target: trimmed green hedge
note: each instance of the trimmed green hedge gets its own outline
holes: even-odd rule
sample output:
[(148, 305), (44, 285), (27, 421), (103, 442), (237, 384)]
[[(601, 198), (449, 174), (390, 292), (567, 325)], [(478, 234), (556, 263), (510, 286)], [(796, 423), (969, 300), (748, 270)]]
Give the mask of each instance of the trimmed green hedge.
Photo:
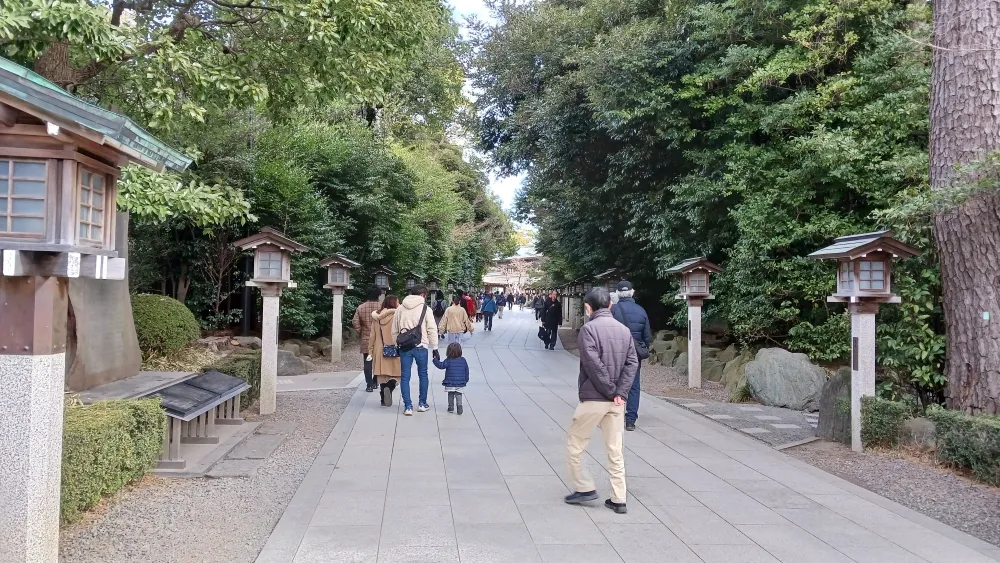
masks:
[(970, 470), (978, 480), (1000, 487), (1000, 417), (987, 415), (969, 416), (961, 412), (946, 410), (942, 408), (933, 408), (928, 410), (927, 415), (935, 424), (937, 440), (937, 454), (939, 459), (952, 465)]
[(133, 315), (140, 348), (145, 356), (153, 354), (166, 355), (180, 350), (201, 336), (200, 325), (191, 311), (179, 301), (162, 295), (140, 294), (134, 296), (132, 300)]
[(905, 403), (886, 400), (871, 396), (862, 397), (861, 406), (861, 439), (864, 447), (893, 447), (898, 443), (903, 423), (911, 417), (911, 407)]
[(64, 433), (62, 458), (61, 517), (64, 522), (75, 521), (82, 512), (98, 503), (103, 497), (115, 493), (128, 483), (140, 478), (155, 464), (161, 450), (166, 418), (158, 398), (101, 402), (86, 406), (68, 406), (64, 412)]
[(241, 395), (241, 409), (247, 409), (260, 395), (261, 350), (237, 350), (213, 364), (209, 369), (218, 371), (228, 375), (241, 378), (252, 387)]

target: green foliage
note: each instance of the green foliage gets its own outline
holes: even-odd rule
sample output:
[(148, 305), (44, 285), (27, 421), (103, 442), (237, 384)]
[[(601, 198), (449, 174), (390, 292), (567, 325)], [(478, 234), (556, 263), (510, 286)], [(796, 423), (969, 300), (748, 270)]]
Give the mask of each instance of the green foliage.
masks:
[(207, 369), (215, 370), (228, 375), (242, 379), (252, 387), (241, 395), (241, 409), (245, 409), (260, 397), (260, 384), (261, 354), (260, 350), (236, 350), (229, 355), (219, 360)]
[(256, 219), (249, 211), (250, 206), (240, 191), (229, 186), (217, 184), (209, 185), (194, 178), (184, 183), (174, 174), (155, 173), (146, 168), (134, 165), (124, 168), (119, 184), (117, 205), (121, 210), (129, 212), (136, 220), (157, 223), (175, 216), (181, 216), (195, 226), (207, 227), (241, 223)]
[(956, 467), (970, 470), (977, 479), (995, 486), (1000, 486), (1000, 417), (987, 415), (970, 416), (958, 411), (951, 411), (936, 407), (928, 409), (927, 416), (934, 422), (937, 439), (937, 454), (939, 459)]
[(132, 301), (133, 317), (140, 347), (145, 357), (151, 354), (167, 355), (180, 350), (200, 337), (200, 326), (191, 311), (177, 300), (162, 295), (146, 294), (134, 295)]
[(639, 289), (639, 299), (659, 319), (675, 318), (677, 280), (663, 271), (686, 257), (705, 255), (725, 268), (712, 283), (714, 299), (704, 314), (727, 321), (735, 337), (747, 343), (783, 341), (819, 360), (844, 359), (848, 346), (842, 308), (824, 301), (834, 288), (835, 264), (804, 258), (837, 236), (886, 228), (925, 251), (922, 257), (896, 264), (892, 288), (903, 297), (903, 307), (883, 307), (878, 324), (882, 367), (903, 386), (920, 390), (926, 402), (934, 402), (942, 385), (944, 316), (935, 304), (941, 289), (928, 219), (906, 211), (908, 203), (928, 191), (929, 7), (895, 0), (862, 0), (845, 4), (826, 0), (758, 2), (751, 0), (581, 0), (573, 3), (546, 0), (523, 4), (502, 3), (496, 8), (497, 25), (480, 25), (473, 34), (472, 79), (481, 94), (478, 98), (480, 145), (505, 172), (523, 172), (528, 176), (515, 208), (519, 218), (538, 225), (536, 247), (550, 259), (550, 274), (559, 282), (618, 266)]
[(911, 416), (911, 407), (905, 403), (891, 401), (875, 397), (862, 397), (861, 414), (861, 436), (862, 444), (866, 447), (894, 447), (898, 442), (903, 423)]
[(87, 406), (68, 406), (64, 412), (64, 423), (61, 498), (61, 517), (64, 522), (73, 522), (84, 511), (98, 503), (102, 498), (116, 492), (129, 482), (139, 479), (155, 464), (161, 449), (166, 418), (157, 399), (100, 402)]

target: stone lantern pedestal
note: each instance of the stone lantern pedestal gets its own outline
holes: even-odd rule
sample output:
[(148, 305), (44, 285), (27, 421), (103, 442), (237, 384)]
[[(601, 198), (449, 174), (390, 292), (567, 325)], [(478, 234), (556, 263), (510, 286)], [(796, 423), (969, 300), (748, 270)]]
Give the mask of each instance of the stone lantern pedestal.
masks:
[(666, 272), (681, 274), (680, 293), (675, 297), (680, 300), (686, 300), (688, 304), (688, 379), (690, 388), (701, 388), (701, 367), (702, 307), (705, 300), (714, 299), (710, 292), (710, 274), (721, 272), (721, 268), (709, 261), (704, 257), (697, 257), (688, 259), (670, 268)]

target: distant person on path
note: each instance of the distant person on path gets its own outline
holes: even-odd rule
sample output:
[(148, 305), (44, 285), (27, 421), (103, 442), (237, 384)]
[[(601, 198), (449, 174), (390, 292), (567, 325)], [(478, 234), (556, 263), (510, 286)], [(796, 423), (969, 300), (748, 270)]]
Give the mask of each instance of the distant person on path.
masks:
[(372, 361), (368, 359), (371, 355), (370, 350), (370, 338), (374, 320), (372, 314), (380, 309), (378, 300), (381, 295), (380, 289), (371, 288), (366, 295), (366, 301), (358, 306), (352, 320), (352, 326), (359, 336), (360, 344), (360, 352), (363, 358), (363, 366), (367, 392), (373, 392), (376, 386), (376, 380), (374, 376)]
[(553, 290), (545, 304), (542, 316), (542, 326), (547, 330), (546, 348), (550, 350), (554, 350), (558, 339), (558, 330), (563, 320), (562, 307), (557, 291)]
[(470, 319), (466, 310), (461, 304), (461, 298), (456, 296), (453, 300), (452, 305), (447, 308), (444, 316), (441, 322), (438, 326), (439, 333), (446, 339), (446, 343), (460, 343), (475, 331), (475, 326)]
[(617, 286), (618, 302), (612, 306), (612, 312), (615, 319), (624, 325), (630, 330), (636, 345), (638, 362), (633, 383), (628, 395), (625, 416), (625, 431), (635, 431), (640, 399), (640, 376), (642, 357), (638, 357), (639, 351), (644, 349), (646, 356), (652, 343), (652, 336), (648, 316), (645, 310), (634, 301), (634, 288), (628, 280), (621, 280)]
[(536, 294), (532, 302), (532, 306), (535, 312), (535, 320), (541, 320), (543, 310), (545, 306), (545, 298), (540, 294)]
[(498, 294), (500, 295), (495, 296), (495, 301), (498, 311), (498, 318), (503, 319), (503, 314), (504, 308), (506, 304), (506, 301), (503, 293)]
[(476, 299), (475, 303), (476, 309), (476, 322), (483, 320), (482, 306), (485, 298), (484, 294), (479, 294)]
[(440, 327), (443, 317), (448, 306), (448, 304), (445, 300), (444, 294), (441, 290), (437, 290), (434, 295), (431, 305), (434, 316), (435, 324)]
[(581, 462), (581, 456), (587, 447), (595, 427), (600, 427), (607, 452), (612, 493), (604, 505), (619, 514), (627, 514), (626, 501), (625, 463), (623, 453), (624, 417), (625, 404), (638, 364), (632, 333), (613, 318), (610, 308), (610, 295), (605, 288), (599, 287), (590, 291), (584, 298), (585, 313), (590, 319), (581, 329), (579, 335), (580, 372), (578, 380), (579, 404), (575, 411), (567, 439), (567, 461), (574, 492), (564, 498), (566, 503), (575, 504), (596, 500), (598, 496), (593, 480)]
[(471, 320), (475, 319), (476, 315), (476, 307), (472, 297), (463, 291), (461, 295), (463, 307), (466, 309), (467, 313)]
[(519, 311), (523, 311), (524, 307), (526, 303), (526, 296), (523, 294), (519, 294), (517, 300), (517, 302), (519, 306)]
[(462, 357), (462, 346), (458, 343), (450, 343), (446, 350), (446, 359), (442, 361), (438, 357), (433, 360), (435, 366), (439, 369), (445, 370), (443, 384), (448, 395), (448, 407), (447, 412), (457, 412), (458, 416), (463, 414), (462, 393), (469, 380), (469, 367), (466, 359)]
[(484, 331), (492, 331), (493, 323), (493, 317), (496, 313), (498, 309), (497, 303), (489, 293), (484, 299), (482, 308), (482, 312), (484, 319)]
[(401, 367), (402, 396), (405, 416), (413, 416), (413, 411), (410, 390), (411, 366), (416, 363), (419, 382), (418, 412), (426, 412), (429, 408), (427, 398), (429, 386), (428, 371), (428, 351), (433, 350), (434, 358), (438, 357), (438, 333), (430, 309), (426, 304), (426, 287), (418, 283), (410, 288), (408, 296), (403, 300), (394, 317), (392, 325), (392, 341), (396, 343), (402, 330), (417, 330), (419, 334), (419, 343), (412, 348), (399, 350)]
[(512, 310), (515, 301), (515, 297), (513, 293), (508, 293), (506, 300), (506, 303), (509, 310)]
[(392, 394), (398, 384), (400, 377), (400, 359), (398, 355), (384, 356), (386, 346), (395, 346), (395, 342), (392, 332), (392, 327), (399, 301), (398, 297), (394, 295), (388, 295), (382, 302), (380, 309), (371, 314), (372, 320), (367, 356), (372, 364), (375, 377), (380, 390), (380, 398), (382, 406), (392, 406)]

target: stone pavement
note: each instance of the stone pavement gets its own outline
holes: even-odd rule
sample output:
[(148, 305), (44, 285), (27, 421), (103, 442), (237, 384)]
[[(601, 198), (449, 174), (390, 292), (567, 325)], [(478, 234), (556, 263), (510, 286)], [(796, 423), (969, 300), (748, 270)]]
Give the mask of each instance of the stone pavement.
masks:
[(985, 563), (1000, 561), (999, 549), (782, 454), (760, 442), (667, 402), (643, 396), (638, 431), (625, 435), (629, 514), (617, 515), (602, 506), (609, 491), (600, 436), (595, 432), (587, 461), (596, 477), (602, 501), (586, 507), (565, 505), (564, 440), (576, 401), (577, 359), (566, 352), (542, 350), (532, 312), (507, 312), (491, 333), (478, 332), (465, 350), (473, 371), (462, 416), (447, 413), (440, 372), (431, 367), (431, 411), (404, 418), (400, 407), (381, 408), (376, 394), (358, 390), (258, 557), (258, 563), (377, 562), (474, 562), (881, 563)]
[(697, 400), (677, 397), (664, 397), (664, 399), (720, 423), (756, 438), (779, 449), (795, 444), (800, 444), (815, 438), (818, 421), (818, 413), (807, 413), (790, 409), (755, 404), (726, 403), (702, 399)]

